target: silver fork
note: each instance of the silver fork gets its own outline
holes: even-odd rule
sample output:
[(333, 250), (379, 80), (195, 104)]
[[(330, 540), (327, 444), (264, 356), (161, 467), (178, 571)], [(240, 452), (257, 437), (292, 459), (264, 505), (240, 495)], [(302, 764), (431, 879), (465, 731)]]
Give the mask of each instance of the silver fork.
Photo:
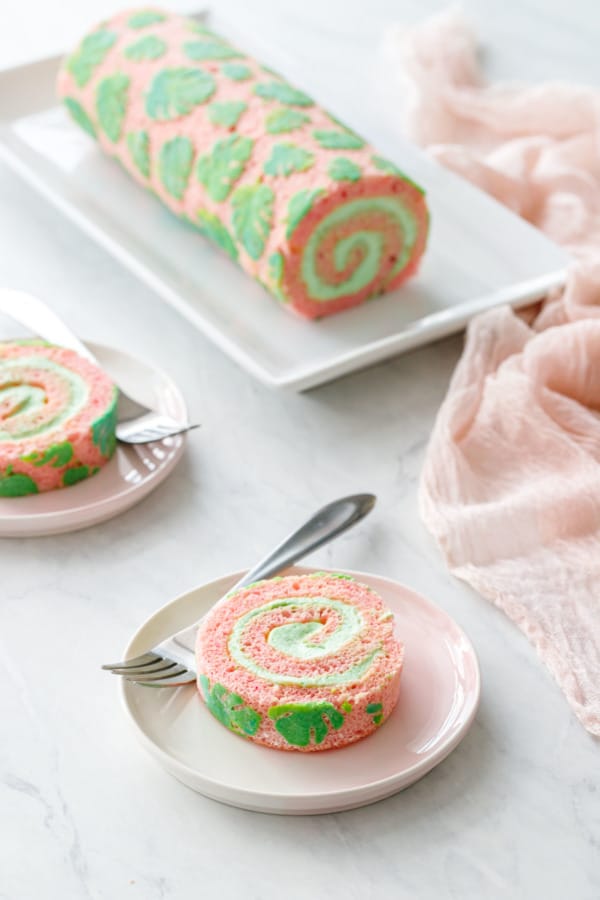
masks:
[[(10, 289), (0, 289), (0, 311), (26, 327), (36, 335), (52, 343), (74, 350), (80, 355), (102, 368), (94, 356), (61, 319), (45, 304), (40, 300), (27, 293)], [(122, 388), (118, 387), (118, 422), (116, 432), (118, 440), (127, 444), (141, 444), (159, 440), (186, 432), (199, 426), (178, 421), (171, 417), (154, 411), (131, 398)]]
[[(302, 526), (288, 537), (237, 582), (217, 604), (225, 601), (232, 592), (262, 579), (271, 577), (337, 536), (368, 514), (376, 503), (376, 496), (369, 494), (357, 494), (340, 499), (323, 507)], [(101, 667), (127, 679), (150, 687), (175, 687), (195, 681), (195, 642), (199, 621), (167, 638), (145, 653), (131, 659), (105, 665)]]

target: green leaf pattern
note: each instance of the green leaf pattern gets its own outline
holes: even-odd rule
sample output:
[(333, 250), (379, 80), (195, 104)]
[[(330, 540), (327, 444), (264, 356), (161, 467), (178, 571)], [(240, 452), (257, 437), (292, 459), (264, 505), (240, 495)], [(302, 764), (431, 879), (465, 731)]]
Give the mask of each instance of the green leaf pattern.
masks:
[[(156, 122), (171, 122), (186, 117), (205, 104), (205, 111), (193, 119), (207, 130), (212, 126), (231, 131), (205, 150), (194, 167), (195, 148), (189, 130), (168, 131), (162, 146), (151, 145), (149, 130), (131, 130), (124, 136), (131, 165), (148, 181), (155, 172), (171, 198), (182, 201), (193, 172), (206, 191), (207, 206), (186, 213), (192, 224), (236, 261), (242, 247), (254, 262), (263, 256), (271, 230), (282, 222), (288, 239), (328, 188), (328, 177), (337, 182), (358, 182), (363, 176), (364, 155), (365, 141), (332, 116), (317, 109), (313, 115), (311, 97), (282, 80), (277, 74), (256, 65), (223, 39), (200, 24), (189, 21), (181, 47), (191, 64), (162, 68), (152, 67), (144, 93), (145, 113)], [(95, 90), (95, 110), (90, 114), (74, 96), (63, 98), (71, 118), (92, 137), (100, 130), (115, 144), (121, 140), (126, 122), (130, 79), (126, 73), (117, 71), (101, 79)], [(169, 49), (161, 28), (150, 27), (170, 20), (170, 15), (151, 8), (132, 13), (127, 23), (130, 29), (150, 29), (141, 35), (130, 32), (120, 50), (121, 58), (140, 63), (160, 60)], [(66, 64), (77, 86), (85, 87), (118, 38), (105, 25), (86, 37)], [(286, 210), (275, 209), (275, 195), (269, 177), (285, 178), (311, 170), (304, 188), (290, 197)], [(274, 246), (261, 276), (277, 296), (284, 300), (282, 284), (286, 256)], [(365, 168), (406, 178), (394, 164), (373, 154)], [(99, 439), (108, 454), (115, 447), (109, 426), (98, 426)], [(239, 83), (254, 79), (247, 88), (229, 84), (229, 96), (217, 93), (219, 77)], [(326, 727), (313, 710), (312, 734), (316, 741)], [(295, 141), (273, 141), (268, 137), (299, 132)], [(231, 209), (226, 215), (210, 205), (230, 201)], [(290, 715), (281, 715), (282, 729), (291, 729)], [(251, 161), (255, 146), (260, 148), (257, 161)], [(143, 129), (143, 116), (136, 127)]]
[(96, 108), (100, 127), (112, 142), (116, 143), (120, 139), (122, 126), (126, 111), (127, 101), (127, 93), (130, 81), (128, 76), (120, 73), (102, 79), (98, 86), (96, 96)]
[(147, 35), (135, 43), (125, 48), (124, 54), (129, 60), (136, 61), (155, 60), (163, 56), (167, 49), (166, 43), (160, 38), (154, 35)]
[(76, 123), (94, 139), (96, 136), (96, 131), (93, 123), (79, 102), (70, 97), (65, 97), (63, 102), (64, 102), (71, 116)]
[(201, 674), (198, 678), (203, 697), (209, 710), (218, 721), (234, 733), (244, 736), (253, 736), (258, 731), (263, 717), (256, 711), (246, 704), (241, 696), (233, 692), (229, 692), (223, 685), (216, 683), (211, 686), (210, 681), (206, 676)]
[(233, 260), (237, 260), (238, 252), (237, 248), (230, 234), (219, 218), (215, 214), (201, 208), (197, 213), (198, 221), (198, 226), (203, 234), (216, 244), (230, 256)]
[(145, 10), (136, 13), (128, 19), (128, 26), (134, 29), (138, 29), (146, 27), (150, 25), (159, 23), (165, 20), (167, 18), (164, 14), (154, 10)]
[(310, 121), (310, 117), (298, 110), (286, 108), (281, 108), (272, 111), (267, 116), (265, 120), (265, 126), (267, 133), (274, 134), (286, 133), (297, 129)]
[(190, 139), (182, 136), (178, 136), (164, 143), (160, 150), (158, 164), (159, 176), (167, 192), (176, 199), (182, 199), (188, 182), (192, 166), (194, 151), (193, 145)]
[(212, 103), (208, 107), (208, 114), (210, 121), (214, 124), (223, 126), (229, 128), (236, 126), (241, 116), (247, 108), (247, 104), (243, 101), (231, 101), (225, 102)]
[(241, 57), (243, 54), (226, 44), (218, 42), (208, 41), (195, 41), (184, 43), (183, 48), (184, 52), (190, 60), (196, 61), (217, 60), (228, 60)]
[(147, 131), (140, 131), (138, 132), (131, 132), (127, 134), (127, 145), (132, 158), (138, 170), (145, 178), (149, 178), (151, 169), (150, 165), (149, 142), (149, 137)]
[(98, 448), (103, 456), (110, 458), (114, 453), (116, 445), (117, 408), (118, 396), (116, 389), (111, 406), (105, 412), (105, 413), (92, 423), (92, 441)]
[(361, 149), (365, 144), (364, 140), (350, 132), (346, 131), (320, 130), (315, 130), (312, 134), (322, 148), (329, 149)]
[(264, 166), (264, 173), (275, 176), (279, 175), (288, 176), (295, 172), (300, 172), (305, 171), (312, 167), (314, 163), (314, 155), (310, 152), (293, 144), (276, 144), (272, 149), (271, 157), (267, 161)]
[(331, 161), (328, 168), (328, 172), (331, 178), (336, 181), (358, 181), (361, 177), (361, 168), (353, 161), (344, 157), (337, 157)]
[(311, 702), (302, 704), (291, 703), (271, 707), (268, 712), (269, 717), (274, 720), (275, 729), (293, 746), (305, 747), (313, 743), (318, 745), (324, 741), (328, 734), (330, 729), (339, 730), (344, 722), (344, 715), (331, 704), (326, 702)]
[(274, 81), (260, 83), (255, 86), (254, 91), (256, 95), (266, 100), (276, 100), (283, 104), (302, 107), (308, 107), (313, 105), (313, 100), (307, 95), (301, 91), (284, 82)]
[(233, 217), (233, 223), (235, 235), (253, 261), (259, 259), (263, 252), (272, 224), (274, 197), (274, 192), (266, 184), (259, 184), (240, 186), (232, 195)]
[(67, 68), (71, 73), (78, 87), (84, 87), (90, 80), (94, 70), (104, 59), (108, 52), (117, 40), (116, 34), (105, 29), (101, 29), (85, 37), (77, 51), (67, 60)]
[(221, 72), (228, 78), (237, 82), (241, 82), (249, 79), (253, 73), (250, 67), (244, 64), (234, 63), (226, 63), (221, 68)]
[(251, 154), (253, 145), (253, 141), (249, 137), (233, 135), (216, 143), (210, 153), (203, 156), (199, 159), (197, 167), (197, 177), (205, 187), (211, 199), (219, 202), (224, 200), (228, 197), (233, 185), (243, 172), (245, 165)]
[(298, 192), (291, 199), (288, 206), (287, 227), (286, 234), (289, 238), (302, 219), (309, 213), (316, 199), (324, 194), (324, 189), (316, 189), (312, 190), (306, 189)]
[(38, 488), (36, 483), (30, 476), (20, 473), (14, 473), (10, 465), (3, 474), (0, 470), (0, 497), (9, 498), (34, 494), (38, 494)]
[(201, 69), (187, 68), (182, 67), (165, 69), (156, 74), (146, 96), (146, 111), (150, 118), (161, 121), (176, 119), (190, 113), (194, 108), (210, 99), (215, 90), (215, 82), (211, 74)]

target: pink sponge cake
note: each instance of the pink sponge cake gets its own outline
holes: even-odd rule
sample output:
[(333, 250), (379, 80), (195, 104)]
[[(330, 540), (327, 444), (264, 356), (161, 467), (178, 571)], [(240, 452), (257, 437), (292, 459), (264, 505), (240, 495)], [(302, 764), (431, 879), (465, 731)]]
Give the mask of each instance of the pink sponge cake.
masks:
[(0, 343), (0, 497), (16, 497), (73, 485), (98, 471), (113, 455), (115, 444), (117, 391), (110, 379), (97, 367), (71, 350), (33, 341)]
[(231, 595), (210, 611), (199, 631), (197, 645), (198, 688), (211, 713), (232, 732), (274, 749), (308, 751), (340, 748), (372, 733), (386, 721), (396, 704), (404, 650), (393, 634), (393, 617), (376, 592), (347, 576), (318, 573), (265, 580)]
[(427, 239), (428, 215), (423, 189), (365, 141), (316, 104), (313, 99), (201, 24), (163, 10), (153, 8), (121, 12), (90, 31), (60, 68), (57, 90), (74, 121), (176, 214), (201, 231), (287, 307), (306, 317), (315, 318), (352, 307), (375, 295), (394, 289), (416, 272)]

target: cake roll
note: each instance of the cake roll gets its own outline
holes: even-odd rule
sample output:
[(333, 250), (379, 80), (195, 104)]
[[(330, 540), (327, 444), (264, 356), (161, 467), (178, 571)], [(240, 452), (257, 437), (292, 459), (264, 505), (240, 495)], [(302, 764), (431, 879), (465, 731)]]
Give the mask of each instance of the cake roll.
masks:
[(404, 649), (393, 633), (393, 616), (376, 592), (346, 575), (319, 573), (309, 575), (289, 576), (262, 581), (234, 593), (213, 608), (199, 628), (196, 651), (199, 692), (211, 713), (233, 733), (274, 749), (310, 752), (343, 747), (371, 734), (386, 721), (397, 702)]
[(171, 211), (193, 225), (289, 308), (312, 319), (360, 304), (364, 300), (395, 288), (415, 272), (426, 245), (428, 214), (423, 189), (364, 140), (315, 103), (312, 98), (198, 22), (155, 8), (117, 14), (87, 34), (59, 70), (58, 92), (73, 119), (143, 186), (150, 188)]
[(35, 341), (0, 342), (0, 498), (24, 496), (73, 485), (94, 474), (112, 457), (116, 446), (117, 390), (106, 374), (95, 365), (71, 350)]

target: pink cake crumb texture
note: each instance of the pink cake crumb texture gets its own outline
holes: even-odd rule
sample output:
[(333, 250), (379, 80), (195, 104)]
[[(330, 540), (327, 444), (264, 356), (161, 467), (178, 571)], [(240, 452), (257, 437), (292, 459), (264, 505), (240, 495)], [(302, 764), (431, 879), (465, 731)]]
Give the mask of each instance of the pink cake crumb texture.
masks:
[(392, 615), (374, 590), (346, 576), (317, 573), (312, 575), (290, 576), (265, 581), (235, 593), (217, 605), (205, 619), (198, 633), (197, 654), (199, 692), (214, 716), (236, 734), (276, 749), (308, 752), (342, 747), (369, 735), (384, 723), (397, 703), (404, 648), (394, 635)]
[(71, 350), (37, 342), (0, 342), (0, 497), (14, 497), (37, 493), (75, 484), (95, 473), (111, 458), (115, 448), (116, 409), (117, 393), (112, 381), (101, 369)]

